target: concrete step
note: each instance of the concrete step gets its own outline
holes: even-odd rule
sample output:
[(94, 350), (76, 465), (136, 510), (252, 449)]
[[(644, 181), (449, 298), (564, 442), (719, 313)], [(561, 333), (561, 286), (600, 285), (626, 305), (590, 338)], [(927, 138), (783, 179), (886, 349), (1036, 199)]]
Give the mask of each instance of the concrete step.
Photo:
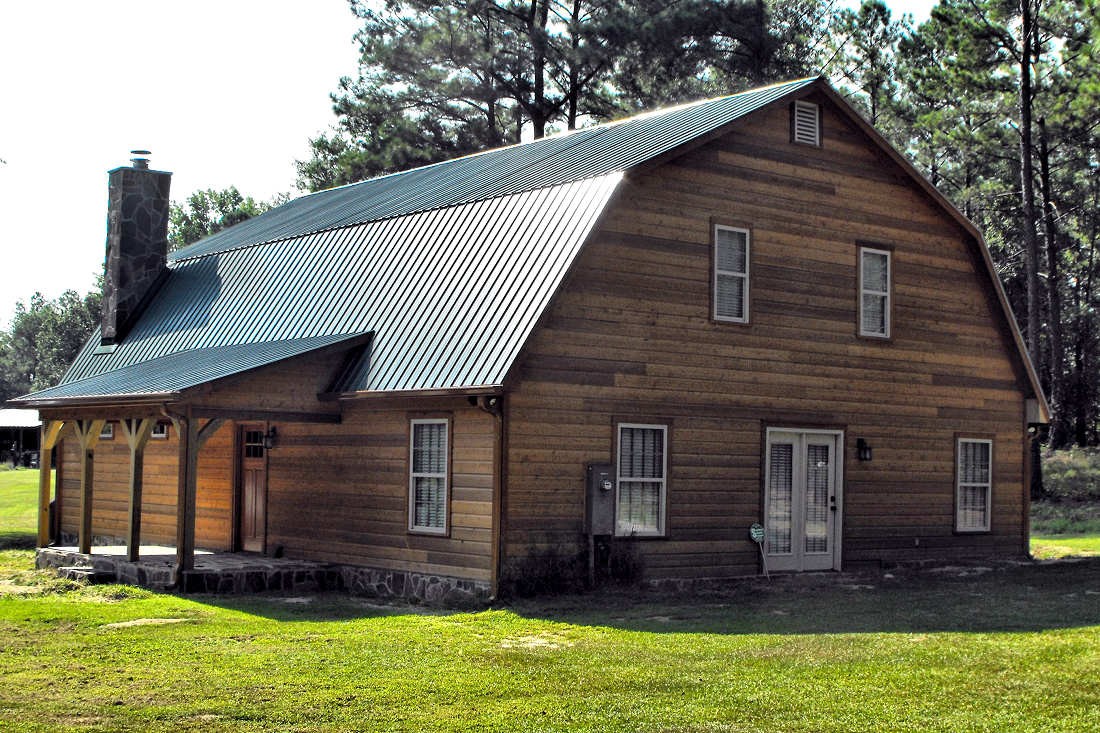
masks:
[(92, 567), (80, 566), (66, 566), (57, 568), (58, 577), (88, 584), (98, 584), (114, 582), (116, 578), (113, 572), (101, 570)]

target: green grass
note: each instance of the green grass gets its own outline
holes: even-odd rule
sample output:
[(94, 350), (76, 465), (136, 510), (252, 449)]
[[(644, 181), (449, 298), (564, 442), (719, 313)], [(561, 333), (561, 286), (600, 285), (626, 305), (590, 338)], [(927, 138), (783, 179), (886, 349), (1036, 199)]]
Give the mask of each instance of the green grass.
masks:
[(8, 469), (0, 471), (0, 548), (17, 547), (34, 547), (37, 531), (37, 498), (39, 469)]
[(1041, 559), (1058, 559), (1070, 557), (1087, 557), (1100, 556), (1100, 535), (1045, 535), (1043, 536), (1033, 536), (1031, 540), (1031, 551), (1034, 558)]
[(728, 592), (688, 599), (633, 591), (562, 597), (472, 613), (437, 612), (405, 606), (383, 606), (339, 594), (288, 597), (177, 597), (118, 586), (80, 587), (29, 569), (29, 551), (5, 551), (0, 556), (0, 719), (12, 730), (328, 731), (332, 730), (611, 731), (1096, 730), (1100, 722), (1100, 562), (1086, 561), (990, 570), (777, 579), (742, 583)]
[[(376, 603), (338, 593), (293, 597), (182, 597), (115, 585), (86, 587), (34, 569), (32, 551), (0, 548), (0, 730), (267, 731), (413, 730), (506, 731), (1030, 731), (1100, 730), (1100, 559), (1048, 564), (849, 576), (832, 574), (741, 582), (725, 592), (689, 598), (629, 590), (531, 601), (475, 613), (455, 613)], [(33, 538), (36, 472), (0, 472), (0, 532)], [(1100, 550), (1100, 536), (1039, 537), (1034, 546), (1066, 547), (1073, 555)]]

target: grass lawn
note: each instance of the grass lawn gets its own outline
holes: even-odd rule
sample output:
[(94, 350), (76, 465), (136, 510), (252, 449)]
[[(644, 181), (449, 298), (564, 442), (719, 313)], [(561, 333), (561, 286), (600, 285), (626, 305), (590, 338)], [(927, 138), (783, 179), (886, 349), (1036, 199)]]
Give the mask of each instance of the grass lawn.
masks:
[(33, 548), (37, 531), (37, 497), (39, 473), (38, 469), (11, 469), (1, 468), (0, 473), (0, 548), (17, 546)]
[(384, 730), (803, 731), (902, 730), (1079, 731), (1100, 729), (1100, 561), (884, 575), (824, 576), (746, 582), (727, 592), (693, 599), (631, 591), (572, 596), (469, 613), (380, 605), (333, 593), (301, 597), (182, 597), (117, 586), (80, 587), (30, 569), (30, 551), (0, 551), (0, 730)]
[[(309, 731), (373, 730), (448, 731), (1100, 731), (1100, 558), (989, 569), (963, 568), (854, 575), (817, 575), (745, 581), (721, 593), (692, 598), (625, 590), (524, 602), (473, 613), (379, 604), (340, 594), (241, 597), (175, 596), (116, 585), (85, 587), (33, 569), (32, 551), (0, 548), (0, 730)], [(36, 472), (0, 472), (0, 533), (33, 540)], [(1082, 552), (1098, 547), (1100, 537), (1076, 536)]]
[(1040, 535), (1031, 537), (1031, 554), (1038, 559), (1055, 559), (1069, 557), (1085, 557), (1100, 556), (1100, 535)]

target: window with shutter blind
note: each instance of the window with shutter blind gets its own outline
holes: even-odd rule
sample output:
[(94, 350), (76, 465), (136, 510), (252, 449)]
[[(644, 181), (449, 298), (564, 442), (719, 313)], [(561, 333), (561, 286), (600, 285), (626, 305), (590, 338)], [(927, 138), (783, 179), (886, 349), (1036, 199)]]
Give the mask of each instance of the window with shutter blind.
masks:
[(891, 308), (891, 254), (888, 250), (860, 247), (860, 315), (859, 334), (863, 336), (889, 338), (891, 326), (890, 318)]
[(992, 440), (961, 438), (957, 442), (956, 477), (956, 529), (961, 532), (971, 532), (990, 531), (991, 502)]
[(714, 297), (713, 310), (715, 320), (744, 323), (749, 321), (749, 267), (750, 235), (748, 230), (718, 225), (714, 229), (714, 274), (713, 289)]
[(449, 422), (445, 419), (419, 419), (411, 421), (410, 448), (409, 531), (439, 534), (445, 534), (447, 530), (448, 480), (448, 436)]
[(665, 497), (667, 485), (667, 425), (620, 424), (618, 428), (617, 493), (617, 534), (621, 536), (662, 536), (665, 530)]
[(792, 115), (792, 140), (797, 143), (820, 147), (821, 143), (820, 134), (820, 107), (816, 104), (803, 101), (796, 101), (793, 106)]

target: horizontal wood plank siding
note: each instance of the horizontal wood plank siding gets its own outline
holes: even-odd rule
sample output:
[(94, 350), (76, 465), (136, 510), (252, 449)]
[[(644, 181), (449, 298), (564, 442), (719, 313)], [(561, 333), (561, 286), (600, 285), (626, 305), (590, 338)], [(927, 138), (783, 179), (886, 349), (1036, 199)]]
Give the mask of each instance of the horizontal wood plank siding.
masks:
[[(762, 520), (762, 453), (766, 426), (844, 429), (843, 560), (847, 564), (952, 556), (1024, 553), (1023, 394), (998, 304), (968, 234), (850, 124), (826, 105), (822, 149), (791, 145), (786, 108), (758, 114), (737, 130), (647, 173), (630, 175), (513, 373), (508, 395), (504, 554), (514, 560), (539, 547), (578, 550), (582, 547), (585, 463), (612, 461), (616, 421), (669, 424), (668, 537), (633, 541), (650, 577), (721, 577), (758, 572), (758, 550), (748, 537), (749, 524)], [(995, 438), (992, 531), (984, 535), (954, 533), (954, 440), (957, 433), (987, 434)], [(711, 227), (714, 222), (752, 229), (749, 325), (714, 323), (711, 312)], [(887, 246), (893, 252), (892, 339), (885, 341), (858, 338), (858, 252), (860, 243)], [(856, 461), (855, 439), (864, 438), (875, 450), (872, 462)]]
[[(347, 403), (341, 424), (279, 424), (279, 446), (269, 453), (268, 546), (283, 546), (287, 556), (395, 570), (438, 574), (486, 582), (490, 580), (493, 475), (494, 419), (488, 414), (470, 406), (465, 398), (450, 398), (386, 407), (368, 401)], [(412, 533), (407, 530), (409, 437), (410, 419), (416, 417), (446, 417), (451, 419), (451, 481), (449, 532), (445, 538)]]
[[(224, 551), (232, 548), (231, 522), (233, 466), (233, 429), (226, 423), (211, 436), (200, 454), (196, 498), (196, 546), (202, 549)], [(167, 439), (150, 439), (145, 450), (141, 540), (143, 544), (176, 544), (176, 504), (178, 484), (178, 436), (174, 428), (170, 426)], [(129, 450), (120, 428), (116, 423), (114, 439), (99, 441), (95, 449), (95, 461), (92, 532), (94, 536), (125, 539), (128, 529), (129, 495)], [(64, 440), (59, 459), (65, 462), (60, 490), (62, 501), (62, 531), (77, 533), (80, 514), (80, 495), (79, 446), (74, 438)]]

